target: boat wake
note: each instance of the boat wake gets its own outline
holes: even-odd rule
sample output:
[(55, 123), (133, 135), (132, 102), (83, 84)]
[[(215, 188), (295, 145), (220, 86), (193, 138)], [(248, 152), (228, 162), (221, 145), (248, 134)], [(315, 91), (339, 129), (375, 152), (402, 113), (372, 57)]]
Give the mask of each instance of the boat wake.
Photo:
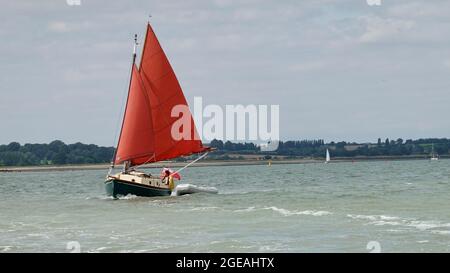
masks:
[(139, 198), (139, 196), (131, 194), (126, 194), (128, 195), (119, 195), (115, 198), (117, 199), (122, 200), (131, 200)]
[(108, 196), (104, 195), (100, 196), (86, 197), (85, 200), (130, 200), (139, 198), (140, 197), (132, 194), (128, 194), (126, 195), (119, 195), (116, 197)]

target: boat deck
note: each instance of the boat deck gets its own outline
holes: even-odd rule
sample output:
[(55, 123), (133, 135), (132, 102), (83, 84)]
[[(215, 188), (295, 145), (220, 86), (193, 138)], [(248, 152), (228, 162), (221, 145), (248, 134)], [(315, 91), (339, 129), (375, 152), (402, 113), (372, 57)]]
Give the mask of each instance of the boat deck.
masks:
[(142, 172), (132, 171), (128, 173), (120, 173), (113, 175), (108, 176), (109, 181), (110, 180), (116, 180), (143, 185), (157, 188), (166, 189), (170, 189), (170, 187), (168, 179), (162, 180), (161, 178), (144, 173)]

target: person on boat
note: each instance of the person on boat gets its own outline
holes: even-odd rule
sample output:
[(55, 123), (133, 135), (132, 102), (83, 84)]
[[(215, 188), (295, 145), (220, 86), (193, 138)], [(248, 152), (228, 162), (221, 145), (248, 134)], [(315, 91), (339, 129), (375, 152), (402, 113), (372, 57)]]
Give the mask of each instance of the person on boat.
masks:
[(169, 182), (168, 181), (168, 177), (170, 176), (170, 170), (168, 168), (164, 167), (161, 172), (160, 175), (160, 179), (165, 183)]
[(169, 178), (172, 177), (178, 180), (182, 179), (181, 178), (180, 174), (175, 172), (169, 168), (164, 167), (162, 170), (160, 177), (162, 180), (163, 181), (167, 184), (169, 183)]
[(165, 178), (168, 182), (168, 178), (169, 178), (171, 173), (169, 169), (166, 169), (164, 172), (164, 180)]
[(131, 172), (135, 171), (135, 168), (133, 167), (131, 167), (131, 161), (126, 161), (124, 162), (124, 166), (123, 173), (125, 174), (129, 174)]
[(123, 173), (128, 173), (130, 170), (130, 161), (125, 161), (124, 164), (124, 168)]

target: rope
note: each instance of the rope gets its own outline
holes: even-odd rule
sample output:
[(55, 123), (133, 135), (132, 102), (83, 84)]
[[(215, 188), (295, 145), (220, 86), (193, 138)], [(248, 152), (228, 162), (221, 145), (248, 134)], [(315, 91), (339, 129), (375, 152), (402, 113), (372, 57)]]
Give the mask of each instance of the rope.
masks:
[[(198, 157), (198, 158), (179, 169), (170, 175), (172, 175), (178, 173), (195, 163), (205, 157), (210, 152), (206, 152), (206, 153)], [(149, 160), (142, 164), (134, 166), (133, 167), (135, 170), (141, 166), (145, 165), (146, 164), (151, 161), (151, 160), (155, 158), (155, 155), (153, 155)]]
[(139, 165), (133, 166), (132, 168), (136, 169), (140, 167), (149, 163), (150, 161), (155, 159), (156, 154), (154, 153), (152, 157), (151, 157), (145, 162)]
[(206, 152), (206, 153), (202, 155), (193, 161), (189, 163), (185, 166), (179, 169), (170, 175), (172, 175), (178, 173), (185, 169), (196, 162), (205, 157), (209, 152)]

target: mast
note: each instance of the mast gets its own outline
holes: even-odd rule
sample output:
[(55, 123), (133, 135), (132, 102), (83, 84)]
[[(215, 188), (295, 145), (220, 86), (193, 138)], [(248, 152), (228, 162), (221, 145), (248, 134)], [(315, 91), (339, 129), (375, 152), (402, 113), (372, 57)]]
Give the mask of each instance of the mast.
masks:
[[(124, 112), (124, 116), (122, 120), (121, 130), (117, 142), (118, 142), (114, 151), (113, 157), (111, 162), (110, 171), (115, 167), (115, 162), (117, 154), (117, 151), (119, 144), (124, 125), (125, 115), (127, 108), (129, 98), (130, 94), (131, 84), (133, 72), (133, 67), (134, 69), (137, 53), (137, 48), (138, 44), (137, 39), (137, 34), (135, 34), (134, 37), (134, 42), (132, 60), (131, 70), (130, 72), (129, 85), (127, 95), (127, 100), (125, 106)], [(125, 163), (124, 168), (127, 169), (126, 165), (127, 165), (125, 161)]]
[(432, 150), (431, 155), (432, 159), (438, 159), (439, 155), (435, 152), (434, 145), (434, 143), (432, 143)]

